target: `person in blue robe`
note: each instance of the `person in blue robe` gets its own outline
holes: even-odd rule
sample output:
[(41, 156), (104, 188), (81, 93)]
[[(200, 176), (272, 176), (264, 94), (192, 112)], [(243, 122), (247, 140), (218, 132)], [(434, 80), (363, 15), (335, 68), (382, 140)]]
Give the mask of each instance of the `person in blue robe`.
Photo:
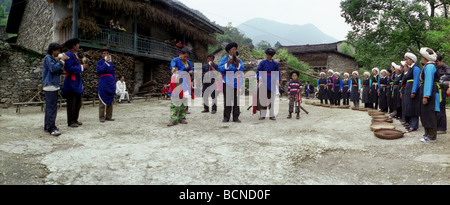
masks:
[[(97, 62), (97, 73), (99, 76), (99, 82), (97, 90), (100, 101), (99, 106), (99, 116), (100, 122), (111, 121), (115, 121), (112, 117), (113, 111), (113, 103), (116, 92), (116, 83), (115, 77), (114, 64), (112, 61), (111, 57), (107, 48), (102, 48), (101, 52), (102, 54), (102, 59)], [(106, 110), (106, 115), (104, 114)]]
[(81, 74), (84, 70), (88, 68), (88, 64), (82, 64), (77, 52), (79, 51), (79, 47), (80, 39), (74, 38), (65, 42), (64, 46), (70, 50), (65, 54), (70, 58), (65, 61), (65, 65), (64, 67), (65, 73), (65, 79), (61, 91), (61, 95), (66, 99), (67, 103), (67, 120), (68, 126), (75, 128), (82, 125), (82, 123), (78, 121), (80, 108), (81, 109), (83, 89)]
[(421, 113), (420, 115), (421, 123), (425, 130), (424, 137), (420, 140), (423, 142), (435, 142), (437, 138), (437, 113), (440, 112), (440, 104), (441, 100), (439, 80), (439, 73), (437, 70), (435, 63), (437, 55), (432, 49), (425, 47), (420, 49), (421, 59), (422, 62), (425, 66), (422, 71), (420, 77), (420, 93), (422, 94), (421, 105)]
[(258, 87), (258, 102), (261, 106), (260, 107), (260, 120), (264, 120), (267, 114), (267, 109), (269, 106), (269, 116), (270, 120), (276, 120), (275, 113), (275, 108), (274, 104), (280, 80), (281, 79), (279, 66), (277, 62), (272, 58), (276, 53), (275, 49), (269, 48), (265, 51), (266, 55), (266, 60), (261, 61), (257, 69), (257, 78), (259, 86)]
[(223, 78), (223, 83), (224, 107), (224, 118), (222, 122), (227, 123), (231, 118), (231, 111), (233, 114), (233, 122), (240, 123), (239, 117), (240, 113), (239, 102), (239, 96), (240, 90), (244, 82), (243, 77), (245, 69), (243, 62), (238, 56), (237, 50), (238, 44), (234, 42), (227, 44), (225, 49), (227, 53), (220, 61), (219, 66), (219, 70), (222, 74)]
[[(187, 124), (186, 118), (186, 114), (188, 114), (187, 107), (187, 100), (189, 97), (194, 98), (194, 95), (192, 91), (191, 75), (195, 74), (194, 73), (194, 69), (191, 63), (188, 59), (190, 57), (191, 53), (190, 49), (186, 48), (183, 48), (179, 56), (173, 59), (170, 64), (170, 69), (172, 73), (171, 81), (171, 90), (177, 89), (175, 93), (171, 92), (171, 97), (172, 103), (170, 106), (170, 121), (168, 125), (166, 125), (170, 127), (179, 124)], [(172, 82), (173, 81), (180, 81), (178, 82)]]

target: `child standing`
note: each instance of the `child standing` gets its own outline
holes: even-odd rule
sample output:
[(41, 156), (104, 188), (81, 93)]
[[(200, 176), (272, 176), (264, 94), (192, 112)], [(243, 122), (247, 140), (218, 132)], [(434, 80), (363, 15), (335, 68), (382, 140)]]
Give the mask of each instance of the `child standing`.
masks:
[(300, 89), (302, 86), (301, 82), (299, 81), (298, 80), (299, 73), (298, 71), (295, 71), (291, 72), (291, 79), (292, 79), (288, 84), (289, 104), (289, 114), (287, 118), (290, 119), (292, 118), (292, 114), (294, 110), (294, 106), (295, 104), (295, 109), (296, 115), (297, 113), (296, 119), (300, 119)]

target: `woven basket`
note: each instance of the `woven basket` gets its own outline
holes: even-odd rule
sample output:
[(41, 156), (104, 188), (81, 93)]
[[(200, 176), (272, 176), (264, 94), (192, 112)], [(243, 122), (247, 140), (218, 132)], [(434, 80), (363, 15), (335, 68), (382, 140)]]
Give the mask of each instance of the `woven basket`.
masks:
[(396, 126), (390, 123), (382, 122), (376, 122), (378, 123), (373, 123), (370, 127), (372, 131), (375, 131), (381, 129), (395, 129), (396, 127)]
[(376, 119), (372, 119), (372, 123), (382, 122), (393, 123), (393, 119), (389, 118), (374, 118)]
[(371, 115), (372, 119), (388, 119), (389, 117), (390, 116), (382, 115), (372, 115), (372, 117)]
[(398, 130), (392, 129), (381, 129), (374, 131), (374, 135), (379, 138), (381, 139), (385, 139), (390, 140), (402, 138), (404, 136), (404, 132)]

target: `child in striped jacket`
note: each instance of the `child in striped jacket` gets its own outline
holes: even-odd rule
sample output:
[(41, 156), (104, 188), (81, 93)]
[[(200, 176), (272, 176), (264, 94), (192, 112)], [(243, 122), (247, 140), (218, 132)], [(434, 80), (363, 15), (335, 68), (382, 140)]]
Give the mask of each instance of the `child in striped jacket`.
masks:
[(289, 104), (289, 114), (287, 118), (290, 119), (292, 118), (292, 114), (294, 110), (294, 106), (295, 106), (295, 110), (296, 114), (297, 114), (296, 119), (300, 119), (300, 90), (302, 87), (303, 86), (301, 82), (299, 81), (298, 80), (299, 73), (298, 71), (294, 71), (292, 72), (291, 73), (291, 79), (292, 79), (288, 84)]

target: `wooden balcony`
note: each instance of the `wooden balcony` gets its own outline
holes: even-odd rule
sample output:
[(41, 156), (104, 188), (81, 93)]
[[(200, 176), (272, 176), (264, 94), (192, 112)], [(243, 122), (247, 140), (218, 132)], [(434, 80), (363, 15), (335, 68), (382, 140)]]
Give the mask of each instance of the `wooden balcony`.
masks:
[[(81, 41), (80, 46), (85, 47), (100, 49), (105, 46), (109, 48), (112, 51), (138, 56), (150, 58), (167, 61), (171, 61), (175, 57), (179, 55), (181, 49), (166, 43), (151, 39), (150, 37), (145, 36), (126, 32), (122, 31), (117, 31), (107, 28), (102, 28), (101, 33), (95, 36), (91, 35), (84, 35), (83, 32), (79, 32), (79, 38)], [(192, 54), (190, 58), (191, 61), (196, 61), (195, 54)]]

